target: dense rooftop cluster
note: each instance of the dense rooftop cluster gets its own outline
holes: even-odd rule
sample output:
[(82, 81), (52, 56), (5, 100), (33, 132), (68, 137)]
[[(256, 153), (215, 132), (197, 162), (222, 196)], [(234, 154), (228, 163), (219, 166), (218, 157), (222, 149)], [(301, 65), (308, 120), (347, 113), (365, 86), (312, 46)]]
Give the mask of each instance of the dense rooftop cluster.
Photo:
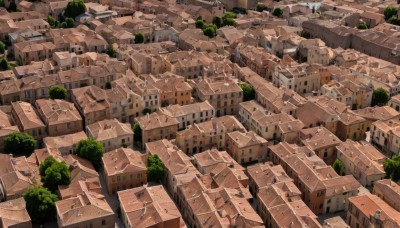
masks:
[(177, 228), (190, 227), (246, 227), (337, 228), (400, 227), (400, 15), (399, 2), (371, 0), (364, 1), (318, 0), (314, 2), (287, 0), (220, 0), (163, 0), (103, 0), (97, 1), (67, 0), (11, 1), (0, 1), (0, 227), (22, 228), (57, 225), (64, 228), (159, 227)]

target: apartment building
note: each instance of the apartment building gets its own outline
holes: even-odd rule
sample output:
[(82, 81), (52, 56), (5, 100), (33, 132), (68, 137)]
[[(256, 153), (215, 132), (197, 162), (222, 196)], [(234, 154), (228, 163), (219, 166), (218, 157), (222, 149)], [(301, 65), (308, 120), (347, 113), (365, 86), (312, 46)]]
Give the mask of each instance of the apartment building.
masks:
[(115, 216), (116, 216), (110, 206), (107, 202), (104, 196), (95, 193), (85, 192), (85, 194), (78, 195), (74, 197), (57, 201), (55, 204), (57, 215), (57, 222), (59, 227), (66, 228), (72, 227), (81, 228), (89, 227), (108, 228), (115, 227)]
[(217, 117), (225, 115), (236, 115), (238, 112), (239, 104), (243, 99), (243, 92), (239, 85), (236, 84), (231, 78), (227, 77), (215, 77), (211, 78), (208, 78), (201, 81), (197, 84), (195, 88), (197, 97), (202, 101), (208, 100), (215, 110)]
[(400, 204), (398, 200), (400, 196), (400, 186), (395, 182), (390, 179), (385, 179), (377, 181), (374, 183), (374, 187), (372, 193), (378, 196), (379, 197), (393, 208), (398, 211), (400, 211)]
[(234, 58), (235, 62), (242, 66), (246, 66), (250, 69), (255, 72), (263, 78), (269, 81), (272, 81), (272, 75), (276, 66), (279, 64), (280, 60), (279, 58), (263, 49), (250, 45), (243, 44), (239, 44), (236, 48)]
[(369, 194), (360, 196), (352, 197), (348, 199), (349, 203), (347, 211), (346, 222), (352, 227), (359, 227), (363, 228), (372, 227), (400, 227), (400, 213), (391, 207), (380, 198), (377, 195)]
[(45, 148), (49, 150), (56, 150), (60, 155), (64, 156), (75, 153), (75, 151), (76, 147), (81, 140), (83, 140), (87, 139), (87, 136), (84, 131), (81, 131), (76, 133), (58, 136), (51, 137), (47, 137), (43, 138), (43, 143)]
[(183, 175), (189, 173), (193, 173), (195, 174), (200, 172), (196, 169), (191, 162), (191, 158), (185, 154), (169, 141), (165, 139), (162, 140), (154, 141), (155, 142), (146, 143), (146, 152), (152, 155), (157, 155), (162, 160), (164, 165), (164, 169), (166, 173), (165, 177), (163, 181), (169, 193), (174, 196), (176, 191), (174, 189), (176, 182), (176, 176)]
[[(230, 225), (240, 227), (263, 227), (264, 225), (259, 215), (256, 213), (240, 190), (225, 188), (208, 189), (200, 177), (194, 175), (189, 176), (179, 179), (176, 197), (174, 197), (179, 207), (183, 213), (182, 216), (189, 225), (193, 227), (221, 227)], [(219, 200), (226, 203), (221, 204)], [(219, 213), (219, 211), (224, 211), (223, 213)], [(199, 205), (205, 205), (200, 207)]]
[(282, 165), (289, 176), (293, 179), (295, 184), (300, 190), (302, 192), (301, 197), (310, 209), (316, 214), (332, 213), (344, 210), (346, 206), (347, 198), (358, 194), (360, 184), (352, 175), (340, 176), (336, 173), (332, 167), (327, 165), (322, 159), (315, 155), (313, 151), (306, 147), (299, 147), (295, 145), (283, 142), (279, 144), (269, 147), (270, 156), (273, 163)]
[(265, 225), (272, 228), (289, 227), (291, 226), (296, 227), (308, 227), (317, 228), (321, 226), (317, 220), (317, 216), (312, 212), (302, 200), (300, 191), (294, 184), (292, 180), (287, 182), (278, 182), (267, 187), (261, 188), (257, 196), (258, 199), (257, 210)]
[(217, 117), (210, 120), (202, 123), (194, 124), (187, 129), (176, 133), (176, 140), (175, 144), (184, 152), (189, 155), (195, 154), (214, 147), (220, 150), (224, 150), (226, 147), (226, 143), (227, 133), (232, 132), (237, 130), (244, 132), (246, 131), (242, 124), (233, 116), (224, 116), (220, 117)]
[(44, 136), (45, 138), (46, 132), (46, 126), (40, 118), (35, 108), (31, 104), (26, 102), (19, 101), (11, 103), (11, 112), (12, 116), (18, 127), (21, 132), (25, 132), (31, 135), (36, 140), (40, 140), (40, 142)]
[(298, 137), (300, 144), (305, 146), (312, 150), (319, 157), (328, 165), (332, 165), (336, 158), (336, 148), (342, 141), (331, 132), (323, 127), (315, 127), (301, 130)]
[(0, 224), (4, 227), (28, 228), (32, 227), (32, 224), (31, 219), (26, 209), (26, 203), (24, 199), (25, 198), (20, 197), (20, 198), (0, 203)]
[(247, 132), (234, 131), (227, 133), (226, 141), (226, 150), (238, 163), (243, 164), (248, 163), (266, 161), (267, 144), (267, 140), (266, 140), (255, 133), (251, 131)]
[(387, 158), (371, 145), (365, 142), (356, 142), (348, 140), (342, 143), (337, 146), (337, 158), (342, 162), (343, 170), (344, 175), (348, 174), (352, 174), (364, 187), (368, 187), (372, 188), (374, 185), (374, 183), (385, 178), (386, 174), (383, 168), (383, 161)]
[(125, 227), (141, 227), (145, 228), (150, 227), (157, 227), (180, 228), (186, 226), (178, 209), (162, 185), (152, 186), (153, 187), (141, 186), (136, 188), (120, 191), (118, 193), (118, 197), (121, 209), (121, 218)]
[(220, 151), (215, 148), (213, 148), (194, 155), (193, 156), (193, 162), (194, 166), (198, 169), (200, 173), (204, 174), (208, 174), (210, 173), (218, 167), (222, 167), (227, 166), (235, 167), (239, 169), (243, 169), (242, 168), (226, 151)]
[(339, 119), (338, 114), (342, 113), (347, 112), (348, 108), (346, 105), (335, 100), (322, 96), (314, 98), (309, 98), (309, 101), (303, 105), (297, 108), (294, 114), (294, 117), (302, 121), (306, 127), (313, 128), (311, 127), (322, 126), (324, 127), (333, 133), (337, 133), (337, 127)]
[(108, 119), (110, 120), (105, 120), (97, 122), (87, 126), (86, 130), (88, 137), (94, 138), (102, 144), (106, 152), (117, 149), (123, 147), (128, 147), (133, 148), (134, 138), (134, 134), (131, 125), (128, 123), (122, 123), (115, 119)]
[(249, 189), (252, 195), (256, 197), (259, 193), (260, 189), (268, 187), (274, 184), (286, 182), (292, 182), (293, 180), (288, 176), (284, 170), (281, 165), (275, 165), (275, 166), (271, 163), (265, 162), (267, 163), (260, 163), (247, 167), (246, 173), (248, 174), (249, 180)]
[(108, 192), (111, 194), (114, 194), (118, 191), (127, 189), (135, 187), (139, 187), (147, 183), (147, 167), (146, 169), (147, 161), (147, 156), (142, 154), (141, 153), (130, 148), (119, 148), (103, 155), (102, 159), (104, 166), (104, 174)]
[(300, 64), (296, 64), (292, 66), (281, 65), (277, 65), (273, 74), (272, 82), (275, 86), (279, 88), (281, 87), (285, 87), (289, 89), (293, 89), (296, 93), (302, 94), (311, 93), (319, 90), (320, 86), (319, 66), (317, 65)]
[(326, 66), (330, 64), (334, 58), (335, 57), (334, 52), (331, 48), (325, 46), (323, 47), (313, 46), (308, 48), (307, 57), (307, 63), (310, 64), (320, 64)]
[(294, 143), (298, 133), (305, 126), (301, 121), (296, 119), (292, 116), (286, 113), (272, 114), (267, 114), (263, 111), (255, 111), (250, 118), (251, 118), (251, 125), (249, 129), (255, 132), (268, 141), (268, 145), (272, 145), (277, 143), (283, 140), (286, 140), (291, 143)]
[(266, 112), (264, 113), (268, 114), (268, 112), (265, 108), (255, 101), (253, 100), (249, 101), (239, 103), (238, 119), (243, 125), (247, 130), (250, 130), (252, 126), (252, 118), (254, 113), (262, 112)]
[(3, 126), (0, 130), (0, 149), (2, 150), (4, 149), (5, 141), (6, 137), (10, 134), (13, 133), (20, 132), (18, 126), (14, 125), (14, 122), (11, 116), (4, 112), (0, 110), (0, 122), (1, 122)]
[(47, 136), (57, 136), (70, 134), (80, 132), (78, 131), (83, 131), (83, 124), (82, 119), (78, 111), (75, 107), (73, 103), (68, 102), (64, 100), (60, 100), (56, 99), (55, 100), (45, 99), (40, 99), (36, 101), (36, 106), (39, 114), (46, 125), (47, 129)]
[(25, 156), (16, 157), (15, 159), (12, 155), (0, 154), (0, 199), (1, 201), (17, 199), (23, 196), (24, 192), (29, 188), (33, 187), (36, 183), (40, 182), (39, 166), (34, 163), (29, 162)]
[(370, 132), (371, 142), (374, 145), (379, 149), (386, 155), (390, 157), (393, 155), (397, 155), (400, 151), (400, 120), (397, 118), (393, 118), (388, 120), (380, 120), (373, 122), (370, 128)]
[(176, 118), (179, 123), (178, 128), (180, 130), (186, 129), (187, 127), (196, 123), (200, 123), (211, 120), (211, 118), (215, 117), (215, 108), (207, 101), (203, 101), (205, 102), (201, 102), (185, 105), (180, 105), (178, 104), (158, 109), (161, 113), (170, 117)]
[(166, 73), (162, 75), (159, 75), (160, 79), (157, 79), (151, 76), (148, 76), (147, 79), (155, 88), (159, 90), (160, 96), (160, 107), (164, 107), (177, 104), (183, 105), (187, 105), (191, 103), (192, 87), (188, 83), (184, 81), (184, 78), (170, 73)]
[(15, 58), (16, 56), (16, 61), (20, 63), (20, 65), (27, 65), (31, 63), (33, 61), (42, 61), (46, 59), (50, 59), (52, 58), (52, 54), (56, 48), (56, 46), (51, 42), (46, 42), (40, 43), (29, 41), (25, 41), (27, 42), (23, 42), (15, 43), (13, 47)]
[(142, 147), (145, 148), (145, 143), (152, 142), (163, 139), (175, 139), (177, 132), (179, 123), (176, 119), (163, 114), (152, 113), (145, 116), (136, 118), (135, 120), (139, 125), (141, 129), (142, 133)]
[(355, 82), (348, 80), (338, 82), (333, 80), (321, 86), (321, 93), (326, 96), (336, 100), (354, 109), (362, 109), (371, 106), (372, 96), (373, 90), (369, 87), (362, 84), (358, 84)]

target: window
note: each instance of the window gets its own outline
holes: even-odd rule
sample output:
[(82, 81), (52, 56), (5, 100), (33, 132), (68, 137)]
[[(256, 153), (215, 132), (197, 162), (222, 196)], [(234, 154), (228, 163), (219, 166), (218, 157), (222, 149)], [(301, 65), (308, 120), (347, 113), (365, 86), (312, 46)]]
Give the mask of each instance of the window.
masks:
[(106, 225), (106, 220), (102, 220), (102, 224), (103, 226)]

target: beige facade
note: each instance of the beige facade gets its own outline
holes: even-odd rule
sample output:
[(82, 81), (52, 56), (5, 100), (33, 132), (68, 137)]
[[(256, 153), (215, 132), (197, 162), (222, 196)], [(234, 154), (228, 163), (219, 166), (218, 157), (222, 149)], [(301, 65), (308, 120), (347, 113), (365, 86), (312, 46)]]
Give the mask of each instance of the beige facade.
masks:
[(336, 158), (337, 153), (336, 152), (336, 148), (341, 142), (339, 138), (335, 136), (332, 132), (323, 127), (315, 127), (313, 128), (304, 129), (299, 132), (299, 140), (301, 144), (309, 148), (328, 165), (332, 165)]
[(310, 64), (320, 64), (326, 66), (330, 64), (334, 57), (334, 53), (332, 49), (328, 47), (321, 47), (313, 46), (308, 49), (307, 56), (307, 63)]
[(142, 186), (147, 183), (147, 176), (146, 172), (147, 156), (140, 153), (140, 152), (132, 150), (131, 148), (120, 148), (106, 153), (102, 158), (104, 166), (104, 175), (107, 187), (109, 194), (114, 194), (118, 191), (136, 187)]
[(255, 162), (265, 161), (266, 157), (267, 147), (267, 140), (261, 137), (252, 131), (243, 133), (239, 131), (235, 131), (227, 134), (226, 143), (226, 150), (237, 162), (241, 164)]
[(46, 136), (46, 126), (40, 118), (36, 110), (30, 103), (24, 102), (18, 101), (20, 102), (13, 102), (11, 111), (13, 118), (21, 132), (25, 132), (29, 134), (37, 140), (42, 140), (42, 138)]
[(192, 104), (184, 105), (174, 105), (163, 108), (160, 108), (160, 112), (168, 116), (176, 118), (179, 123), (178, 129), (182, 130), (193, 124), (211, 120), (215, 115), (215, 110), (208, 101), (203, 101), (205, 102), (200, 102)]
[(86, 192), (87, 193), (78, 196), (58, 201), (57, 201), (55, 205), (57, 213), (57, 223), (60, 228), (84, 228), (88, 227), (105, 228), (111, 228), (115, 227), (115, 216), (116, 216), (107, 202), (104, 196), (98, 194)]
[(52, 54), (56, 47), (55, 47), (53, 43), (49, 42), (41, 43), (36, 43), (29, 41), (25, 41), (27, 42), (22, 42), (14, 44), (14, 48), (13, 46), (15, 56), (17, 61), (22, 65), (26, 65), (32, 62), (33, 61), (42, 61), (46, 59), (50, 59), (52, 58)]
[(374, 187), (372, 193), (378, 196), (393, 208), (398, 211), (400, 211), (400, 203), (398, 200), (400, 196), (400, 185), (390, 179), (386, 179), (382, 180), (379, 180), (374, 183)]
[(347, 139), (351, 139), (355, 141), (361, 140), (365, 139), (368, 124), (367, 120), (352, 113), (343, 113), (339, 115), (339, 121), (337, 127), (336, 135), (340, 140), (344, 141)]
[(56, 136), (65, 135), (69, 134), (76, 133), (83, 130), (83, 126), (82, 119), (78, 111), (75, 107), (73, 103), (68, 102), (64, 100), (59, 100), (41, 99), (36, 101), (36, 106), (39, 114), (46, 125), (47, 129), (47, 136)]
[(348, 80), (338, 82), (334, 80), (321, 86), (321, 91), (323, 95), (330, 97), (354, 109), (360, 109), (368, 107), (371, 105), (372, 96), (373, 90), (367, 86), (356, 84), (358, 83)]
[(269, 153), (274, 164), (281, 164), (284, 168), (286, 172), (294, 181), (295, 185), (299, 188), (302, 193), (302, 199), (312, 211), (316, 214), (332, 213), (344, 210), (346, 205), (347, 198), (358, 194), (359, 183), (352, 175), (342, 176), (338, 175), (331, 166), (326, 165), (324, 161), (313, 153), (308, 147), (299, 147), (296, 145), (292, 145), (285, 143), (280, 143), (280, 144), (269, 147)]
[(372, 144), (382, 151), (383, 153), (389, 157), (393, 155), (397, 155), (400, 151), (400, 122), (397, 118), (393, 118), (388, 120), (379, 120), (373, 123), (370, 128), (370, 135)]
[(161, 79), (157, 79), (150, 76), (147, 77), (147, 80), (149, 80), (153, 86), (159, 90), (160, 94), (160, 102), (161, 107), (166, 107), (166, 106), (178, 104), (183, 105), (187, 105), (191, 103), (192, 87), (180, 76), (169, 73), (165, 73), (165, 74), (157, 76), (162, 78)]
[(363, 196), (351, 197), (349, 199), (349, 203), (347, 213), (346, 222), (352, 227), (368, 228), (369, 227), (400, 227), (400, 212), (396, 211), (377, 196), (372, 194), (362, 195)]
[(152, 142), (163, 139), (175, 139), (178, 128), (179, 123), (176, 119), (163, 114), (152, 113), (145, 116), (136, 118), (136, 121), (139, 125), (141, 129), (142, 133), (142, 147), (145, 148), (145, 143)]
[(279, 65), (275, 68), (274, 74), (273, 72), (272, 82), (277, 88), (284, 87), (291, 89), (300, 94), (311, 93), (315, 91), (319, 90), (320, 86), (319, 65), (298, 64), (300, 65), (289, 66), (285, 66)]
[(381, 180), (385, 178), (386, 174), (383, 168), (383, 164), (382, 160), (385, 156), (383, 155), (371, 145), (363, 143), (355, 142), (348, 140), (347, 141), (337, 146), (337, 158), (342, 162), (344, 175), (349, 174), (353, 175), (364, 187), (373, 187), (375, 182)]
[(239, 104), (243, 99), (243, 92), (241, 88), (231, 79), (227, 77), (216, 77), (214, 78), (209, 78), (198, 83), (196, 87), (195, 87), (198, 98), (202, 101), (208, 100), (215, 110), (217, 117), (225, 115), (236, 115), (238, 112)]
[(48, 149), (49, 150), (53, 150), (51, 149), (58, 151), (62, 156), (66, 156), (66, 155), (75, 153), (76, 146), (78, 145), (79, 141), (87, 139), (87, 135), (82, 131), (76, 133), (58, 136), (51, 137), (47, 137), (43, 138), (43, 141), (44, 147)]
[(86, 131), (89, 137), (93, 138), (102, 143), (105, 150), (107, 152), (123, 147), (128, 147), (133, 148), (133, 142), (134, 140), (133, 135), (133, 131), (129, 123), (122, 123), (115, 119), (111, 120), (105, 120), (97, 122), (86, 127)]
[(215, 147), (220, 150), (224, 150), (226, 147), (226, 143), (227, 133), (232, 132), (237, 130), (244, 132), (246, 131), (242, 124), (233, 116), (224, 116), (220, 117), (217, 117), (205, 122), (197, 124), (191, 125), (188, 129), (181, 131), (177, 132), (176, 137), (176, 145), (184, 152), (189, 155), (195, 154), (211, 148)]

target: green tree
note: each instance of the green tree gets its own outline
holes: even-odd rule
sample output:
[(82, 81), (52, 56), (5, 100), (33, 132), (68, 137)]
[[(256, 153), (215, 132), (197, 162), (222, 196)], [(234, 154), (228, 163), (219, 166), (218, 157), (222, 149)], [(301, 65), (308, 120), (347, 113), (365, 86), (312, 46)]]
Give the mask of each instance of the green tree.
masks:
[(68, 26), (66, 22), (65, 21), (61, 23), (60, 26), (62, 28), (68, 28)]
[(11, 154), (19, 156), (22, 155), (29, 156), (32, 154), (36, 147), (36, 142), (34, 138), (30, 135), (24, 132), (18, 133), (20, 132), (16, 133), (13, 133), (8, 135), (5, 140), (4, 151)]
[(153, 111), (151, 109), (146, 107), (147, 108), (144, 108), (142, 112), (143, 114), (144, 115), (149, 114)]
[(0, 63), (0, 71), (2, 71), (9, 70), (10, 68), (8, 61), (4, 58), (1, 58)]
[(397, 8), (394, 6), (387, 6), (384, 10), (384, 11), (385, 20), (388, 20), (394, 16), (397, 16)]
[(303, 30), (301, 33), (301, 37), (308, 39), (312, 38), (311, 37), (311, 34), (308, 32)]
[(142, 140), (142, 130), (139, 124), (137, 123), (135, 123), (133, 127), (134, 137), (134, 141), (137, 142), (141, 142)]
[(203, 29), (203, 34), (209, 37), (210, 38), (214, 38), (216, 36), (217, 26), (213, 24), (210, 24), (206, 25)]
[(116, 52), (114, 48), (112, 46), (111, 44), (106, 51), (104, 52), (112, 58), (116, 58)]
[(224, 16), (222, 18), (223, 26), (233, 26), (234, 24), (234, 19), (238, 16), (235, 13), (231, 12), (226, 12)]
[(66, 25), (67, 23), (67, 28), (73, 28), (74, 26), (74, 22), (75, 22), (73, 18), (68, 17), (65, 19)]
[(64, 10), (64, 17), (66, 18), (70, 18), (74, 19), (79, 15), (85, 13), (86, 11), (87, 10), (83, 0), (73, 0), (69, 2), (68, 3)]
[(250, 85), (246, 83), (239, 83), (239, 85), (243, 91), (243, 101), (246, 102), (244, 101), (254, 100), (256, 94), (254, 89), (253, 86)]
[(338, 175), (342, 176), (343, 174), (343, 166), (342, 162), (338, 159), (336, 159), (332, 165), (333, 169), (335, 170)]
[(223, 26), (223, 22), (222, 18), (217, 16), (218, 17), (214, 17), (212, 22), (215, 26), (216, 25), (217, 28), (219, 28)]
[(136, 34), (135, 35), (135, 39), (134, 40), (136, 44), (139, 43), (144, 43), (144, 35), (142, 33), (138, 33)]
[(15, 12), (17, 10), (17, 6), (15, 2), (15, 0), (11, 0), (9, 6), (7, 10), (10, 12)]
[(81, 140), (78, 144), (76, 150), (77, 155), (83, 158), (87, 159), (92, 162), (93, 166), (97, 169), (101, 168), (102, 157), (105, 151), (104, 150), (103, 145), (99, 142), (92, 138), (87, 138), (89, 139)]
[(3, 42), (0, 42), (0, 54), (4, 54), (6, 49), (6, 48)]
[(389, 178), (396, 182), (399, 180), (400, 180), (400, 156), (398, 155), (396, 155), (391, 158), (386, 160), (383, 164), (384, 169), (386, 173), (387, 178)]
[(395, 25), (400, 26), (400, 20), (395, 16), (391, 17), (388, 21), (389, 23)]
[(50, 87), (49, 92), (49, 97), (52, 99), (66, 99), (67, 95), (67, 90), (62, 86), (56, 85), (54, 85)]
[(4, 0), (0, 0), (0, 7), (5, 7)]
[(282, 16), (283, 12), (284, 11), (280, 8), (275, 8), (272, 13), (274, 16), (278, 17)]
[(364, 22), (360, 22), (358, 26), (358, 29), (362, 30), (367, 29), (369, 28), (367, 24)]
[(54, 164), (57, 163), (57, 160), (54, 159), (54, 157), (50, 156), (48, 157), (40, 164), (39, 169), (39, 173), (41, 177), (45, 176), (45, 174), (46, 170)]
[(161, 160), (157, 155), (149, 155), (148, 159), (147, 170), (147, 178), (148, 182), (161, 182), (164, 177), (165, 174), (163, 162)]
[[(43, 186), (49, 189), (50, 191), (55, 192), (57, 191), (59, 185), (66, 185), (70, 184), (71, 180), (71, 176), (69, 168), (65, 163), (66, 162), (59, 162), (55, 160), (51, 156), (45, 159), (45, 161), (40, 165), (39, 170), (41, 175), (41, 179), (43, 183)], [(44, 164), (44, 163), (48, 160), (46, 164)], [(44, 165), (42, 166), (43, 163)]]
[(373, 91), (371, 105), (374, 106), (379, 105), (377, 106), (382, 106), (386, 105), (389, 100), (389, 96), (387, 91), (380, 87), (380, 88), (377, 89)]
[(109, 82), (108, 81), (105, 85), (105, 89), (108, 89), (106, 90), (112, 89), (112, 84)]
[(202, 29), (204, 27), (204, 23), (203, 20), (199, 19), (201, 20), (197, 20), (195, 23), (196, 28), (198, 28)]
[(47, 21), (52, 28), (55, 28), (57, 26), (57, 22), (55, 18), (49, 15), (48, 14)]
[(264, 5), (260, 4), (262, 5), (257, 5), (256, 10), (259, 12), (267, 11), (270, 9), (265, 5)]
[(26, 203), (26, 208), (31, 218), (33, 223), (38, 224), (44, 223), (46, 222), (55, 220), (56, 216), (56, 212), (55, 203), (58, 199), (57, 195), (53, 194), (47, 189), (43, 187), (39, 186), (34, 187), (30, 188), (23, 194), (24, 199)]

